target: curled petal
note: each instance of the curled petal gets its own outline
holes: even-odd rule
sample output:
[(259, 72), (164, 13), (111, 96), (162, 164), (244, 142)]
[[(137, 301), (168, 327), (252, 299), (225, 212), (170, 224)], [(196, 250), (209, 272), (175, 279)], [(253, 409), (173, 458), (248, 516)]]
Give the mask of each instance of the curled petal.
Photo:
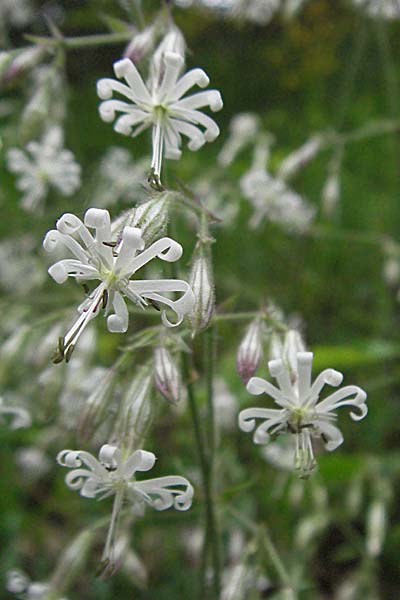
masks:
[(344, 439), (342, 433), (337, 427), (330, 423), (323, 421), (317, 420), (313, 423), (316, 428), (320, 430), (325, 439), (325, 446), (328, 451), (332, 451), (342, 444)]
[(142, 450), (137, 450), (129, 456), (125, 464), (124, 469), (124, 477), (129, 478), (137, 471), (148, 471), (152, 469), (154, 465), (156, 460), (156, 456), (151, 452), (146, 451)]
[(122, 333), (126, 332), (128, 328), (129, 318), (128, 310), (125, 302), (123, 298), (119, 292), (115, 292), (113, 298), (112, 304), (115, 311), (115, 314), (108, 316), (107, 321), (107, 326), (109, 331), (115, 333)]
[(120, 450), (115, 446), (106, 444), (101, 447), (99, 454), (99, 459), (101, 463), (109, 467), (114, 468), (118, 466), (121, 461), (121, 455)]
[[(134, 491), (142, 495), (145, 501), (157, 510), (164, 510), (174, 506), (175, 509), (183, 511), (191, 507), (194, 491), (192, 486), (186, 478), (179, 476), (168, 476), (133, 483), (133, 487)], [(176, 488), (171, 486), (183, 486), (185, 489)]]
[[(166, 305), (174, 311), (178, 319), (176, 323), (170, 323), (164, 310), (162, 314), (162, 320), (165, 325), (170, 327), (179, 325), (182, 321), (185, 315), (189, 313), (192, 309), (194, 304), (194, 295), (192, 290), (187, 282), (180, 280), (138, 280), (130, 282), (128, 288), (125, 292), (128, 296), (132, 294), (133, 301), (138, 296), (155, 301)], [(177, 300), (172, 300), (160, 294), (169, 292), (184, 292), (182, 296)]]
[(317, 397), (323, 388), (326, 384), (335, 387), (339, 386), (343, 380), (343, 374), (333, 369), (327, 369), (322, 371), (315, 380), (311, 387), (310, 394), (313, 397)]
[(130, 88), (130, 98), (136, 101), (147, 104), (151, 104), (151, 97), (134, 63), (130, 59), (126, 58), (114, 63), (114, 71), (118, 79), (125, 78)]
[(157, 257), (168, 262), (173, 262), (177, 260), (182, 256), (183, 250), (182, 246), (178, 243), (170, 238), (164, 237), (154, 243), (133, 259), (131, 267), (131, 273), (135, 272), (151, 260)]
[(98, 270), (77, 260), (69, 259), (65, 259), (53, 264), (48, 270), (49, 275), (59, 284), (65, 283), (69, 276), (75, 277), (79, 277), (83, 279), (97, 279), (99, 276)]
[(64, 213), (58, 220), (56, 224), (58, 231), (66, 235), (78, 234), (86, 247), (90, 247), (93, 243), (93, 238), (81, 220), (75, 215), (71, 213)]
[(43, 244), (44, 249), (48, 252), (53, 252), (62, 245), (66, 247), (78, 260), (86, 264), (88, 263), (89, 257), (87, 253), (78, 242), (68, 235), (63, 234), (57, 230), (50, 230), (46, 235), (44, 239)]
[(71, 468), (76, 468), (81, 466), (82, 462), (79, 457), (80, 451), (75, 451), (68, 449), (64, 449), (57, 454), (56, 460), (59, 465), (64, 467)]
[(196, 68), (189, 71), (182, 76), (177, 83), (176, 87), (174, 88), (173, 92), (169, 97), (169, 101), (175, 101), (179, 99), (191, 88), (195, 85), (204, 88), (209, 85), (210, 81), (207, 75), (201, 68)]
[[(85, 487), (82, 494), (86, 497), (95, 497), (95, 491), (97, 488), (99, 482), (95, 481), (93, 474), (89, 471), (85, 469), (74, 469), (66, 475), (65, 480), (68, 487), (74, 491), (81, 490)], [(92, 483), (87, 483), (92, 479)]]
[[(329, 412), (334, 410), (342, 406), (355, 406), (357, 407), (364, 406), (367, 396), (366, 392), (357, 386), (349, 385), (351, 386), (346, 386), (330, 395), (315, 406), (318, 413)], [(355, 420), (359, 420), (359, 416), (355, 415)], [(362, 408), (363, 417), (366, 413)], [(351, 413), (353, 420), (354, 418), (354, 413)], [(353, 399), (348, 397), (354, 395)], [(348, 400), (344, 400), (345, 398), (349, 398)]]
[(274, 386), (269, 382), (262, 378), (258, 377), (252, 377), (249, 381), (247, 385), (247, 391), (254, 395), (259, 395), (263, 393), (267, 394), (274, 399), (276, 403), (285, 408), (290, 408), (291, 405), (279, 389)]
[[(268, 442), (269, 438), (268, 431), (273, 427), (280, 424), (284, 427), (286, 416), (286, 411), (277, 409), (250, 408), (242, 410), (239, 414), (238, 422), (240, 430), (247, 432), (251, 432), (256, 428), (255, 432), (253, 436), (253, 441), (257, 444), (264, 444)], [(263, 419), (265, 422), (256, 427), (256, 419)]]

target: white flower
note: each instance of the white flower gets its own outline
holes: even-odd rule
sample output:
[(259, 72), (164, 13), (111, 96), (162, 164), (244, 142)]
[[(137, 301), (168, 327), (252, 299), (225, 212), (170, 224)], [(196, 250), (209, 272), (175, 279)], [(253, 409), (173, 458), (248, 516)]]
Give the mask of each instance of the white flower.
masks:
[(32, 4), (30, 0), (1, 0), (0, 7), (0, 20), (1, 24), (0, 27), (3, 27), (4, 23), (8, 22), (16, 26), (24, 26), (31, 20), (34, 14)]
[(250, 227), (257, 228), (264, 219), (268, 219), (272, 222), (279, 224), (288, 231), (303, 232), (307, 230), (313, 220), (315, 212), (313, 207), (308, 204), (301, 196), (289, 188), (283, 180), (272, 176), (264, 169), (256, 168), (252, 168), (240, 179), (240, 184), (243, 195), (253, 206), (254, 212), (250, 222)]
[(157, 457), (149, 451), (137, 450), (125, 458), (116, 446), (106, 444), (101, 447), (98, 460), (90, 453), (83, 451), (62, 450), (57, 457), (58, 463), (62, 466), (72, 469), (66, 476), (65, 480), (67, 485), (70, 489), (79, 491), (81, 496), (88, 498), (95, 498), (102, 499), (116, 494), (121, 487), (125, 489), (129, 498), (132, 502), (143, 506), (147, 504), (157, 510), (163, 510), (173, 507), (178, 510), (185, 511), (191, 507), (193, 495), (193, 488), (187, 479), (181, 476), (169, 476), (139, 481), (136, 480), (136, 473), (141, 472), (146, 472), (153, 468)]
[[(151, 303), (158, 307), (158, 303), (165, 304), (176, 314), (177, 322), (172, 324), (168, 319), (165, 310), (162, 311), (162, 321), (167, 326), (175, 326), (180, 324), (193, 305), (194, 299), (192, 290), (186, 281), (169, 279), (161, 280), (131, 280), (132, 275), (155, 257), (168, 262), (174, 262), (180, 258), (183, 251), (181, 245), (167, 237), (161, 238), (145, 249), (140, 229), (126, 226), (117, 242), (112, 242), (110, 214), (106, 210), (91, 208), (85, 212), (84, 223), (73, 214), (66, 213), (57, 222), (56, 229), (48, 232), (43, 243), (45, 249), (50, 252), (63, 245), (76, 258), (60, 260), (49, 268), (49, 274), (58, 283), (64, 283), (68, 277), (73, 277), (79, 282), (99, 279), (100, 283), (78, 308), (80, 315), (68, 333), (60, 342), (58, 360), (68, 359), (79, 337), (89, 322), (98, 315), (102, 308), (106, 311), (108, 331), (113, 332), (127, 332), (129, 317), (124, 297), (128, 298), (142, 308)], [(163, 294), (182, 292), (182, 296), (175, 301)], [(88, 227), (95, 230), (94, 236), (89, 232)]]
[[(239, 428), (247, 432), (254, 431), (253, 439), (256, 444), (266, 444), (272, 435), (287, 432), (294, 433), (296, 442), (296, 467), (305, 475), (314, 468), (315, 462), (311, 437), (321, 437), (329, 451), (336, 449), (343, 441), (342, 434), (335, 424), (336, 418), (335, 411), (342, 406), (354, 406), (359, 410), (359, 414), (351, 411), (350, 415), (353, 420), (360, 420), (367, 415), (366, 394), (362, 389), (354, 385), (346, 386), (320, 400), (320, 393), (326, 384), (336, 387), (341, 384), (343, 377), (341, 373), (332, 369), (325, 369), (311, 385), (311, 377), (313, 354), (309, 352), (298, 352), (297, 357), (297, 373), (294, 379), (290, 377), (290, 371), (282, 359), (273, 360), (268, 363), (270, 373), (278, 382), (278, 387), (259, 377), (251, 378), (246, 389), (255, 396), (266, 392), (280, 408), (275, 409), (251, 408), (243, 410), (239, 415)], [(256, 419), (262, 419), (262, 423), (257, 426)]]
[[(147, 87), (133, 62), (128, 57), (114, 63), (114, 72), (118, 79), (124, 78), (127, 85), (112, 79), (100, 79), (97, 84), (97, 93), (103, 101), (100, 105), (99, 112), (103, 121), (110, 122), (115, 120), (114, 129), (121, 134), (136, 136), (148, 127), (152, 127), (153, 156), (151, 166), (151, 171), (154, 181), (159, 182), (163, 155), (170, 159), (179, 159), (181, 155), (181, 139), (182, 135), (189, 139), (189, 149), (197, 150), (207, 142), (213, 141), (219, 134), (219, 128), (211, 118), (197, 109), (208, 106), (213, 111), (219, 111), (223, 105), (220, 93), (215, 90), (205, 91), (183, 98), (187, 91), (195, 85), (205, 88), (209, 83), (209, 79), (204, 71), (198, 68), (189, 71), (180, 77), (184, 62), (182, 56), (174, 52), (165, 52), (164, 57), (165, 68), (160, 81), (153, 79)], [(125, 97), (129, 102), (113, 99), (113, 91)], [(117, 112), (122, 114), (116, 118)]]
[(16, 595), (20, 598), (26, 600), (46, 600), (51, 593), (51, 598), (57, 598), (57, 600), (68, 600), (65, 598), (61, 599), (54, 595), (54, 591), (49, 583), (43, 582), (31, 582), (30, 578), (22, 571), (15, 569), (7, 572), (7, 577), (6, 586), (7, 590)]
[(116, 147), (110, 147), (100, 162), (97, 180), (97, 188), (95, 194), (98, 207), (103, 207), (115, 204), (118, 200), (131, 201), (137, 201), (138, 194), (142, 190), (147, 174), (147, 160), (133, 161), (130, 153), (127, 149)]
[(45, 133), (40, 141), (32, 141), (27, 144), (26, 151), (15, 148), (10, 149), (7, 154), (7, 162), (9, 170), (19, 175), (17, 182), (17, 188), (24, 193), (21, 200), (23, 208), (30, 211), (35, 211), (41, 208), (50, 187), (57, 189), (60, 193), (66, 196), (72, 195), (80, 186), (80, 167), (74, 158), (72, 152), (63, 148), (63, 133), (60, 127), (54, 126)]
[(400, 18), (400, 4), (399, 0), (353, 0), (354, 7), (358, 7), (364, 10), (368, 16), (375, 18), (392, 19), (396, 19)]
[(3, 417), (11, 417), (11, 421), (8, 426), (12, 429), (16, 429), (29, 427), (31, 423), (31, 418), (27, 410), (21, 407), (4, 405), (3, 399), (0, 397), (0, 422), (3, 423), (5, 419)]

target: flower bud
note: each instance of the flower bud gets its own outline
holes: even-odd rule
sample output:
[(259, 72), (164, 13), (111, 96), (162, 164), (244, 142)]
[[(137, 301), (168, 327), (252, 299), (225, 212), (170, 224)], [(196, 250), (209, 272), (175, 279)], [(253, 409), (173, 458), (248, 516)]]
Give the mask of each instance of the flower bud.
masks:
[(7, 83), (16, 78), (33, 67), (38, 64), (47, 51), (44, 47), (36, 46), (19, 51), (12, 59), (4, 73), (1, 69), (0, 73), (3, 81)]
[(83, 531), (76, 536), (63, 552), (49, 583), (50, 589), (56, 591), (59, 596), (63, 594), (70, 584), (76, 577), (83, 567), (85, 563), (87, 555), (91, 547), (95, 540), (96, 529), (94, 528)]
[(156, 411), (156, 404), (151, 398), (152, 385), (153, 381), (150, 365), (146, 364), (140, 369), (125, 392), (121, 400), (112, 437), (112, 439), (117, 440), (119, 446), (129, 450), (135, 448), (141, 447), (145, 439), (154, 420)]
[(314, 135), (299, 148), (290, 154), (282, 161), (278, 171), (278, 178), (287, 180), (293, 177), (311, 161), (314, 159), (323, 146), (323, 137), (320, 135)]
[(142, 237), (147, 247), (149, 245), (164, 235), (167, 228), (169, 217), (169, 210), (170, 204), (173, 198), (173, 193), (167, 191), (158, 194), (152, 199), (135, 208), (132, 224), (131, 226), (140, 228), (142, 233)]
[(381, 552), (385, 537), (386, 531), (387, 510), (385, 501), (378, 499), (373, 502), (369, 508), (367, 515), (366, 549), (369, 556), (375, 559)]
[(297, 376), (297, 354), (300, 352), (306, 352), (306, 347), (304, 341), (300, 332), (292, 329), (286, 332), (283, 345), (283, 352), (282, 357), (289, 369), (291, 374), (292, 378)]
[(264, 324), (261, 318), (258, 317), (252, 321), (248, 327), (238, 349), (236, 362), (238, 372), (245, 385), (254, 374), (258, 366), (262, 356), (263, 348), (262, 341), (264, 329)]
[(175, 404), (180, 400), (181, 394), (181, 380), (180, 375), (173, 357), (167, 348), (160, 346), (155, 349), (154, 356), (154, 380), (156, 388), (164, 397), (167, 401)]
[(150, 79), (152, 88), (157, 88), (161, 83), (165, 69), (165, 63), (164, 61), (165, 53), (171, 53), (178, 54), (183, 59), (182, 64), (182, 69), (184, 64), (186, 46), (184, 38), (179, 28), (174, 25), (166, 34), (154, 52), (150, 65)]
[(328, 175), (321, 193), (321, 202), (323, 213), (328, 216), (332, 215), (336, 208), (340, 198), (340, 173), (342, 161), (342, 150), (339, 150), (334, 154), (329, 163), (328, 168)]
[(147, 27), (141, 31), (134, 36), (131, 41), (125, 49), (123, 54), (123, 58), (129, 58), (132, 62), (136, 64), (140, 62), (152, 49), (154, 45), (155, 39), (155, 23)]
[(112, 368), (106, 370), (89, 396), (83, 409), (79, 420), (78, 429), (78, 435), (81, 440), (85, 441), (93, 435), (101, 425), (106, 417), (107, 409), (108, 405), (113, 393), (117, 374), (116, 370)]
[(193, 329), (193, 335), (206, 328), (210, 322), (213, 315), (215, 304), (215, 296), (213, 276), (212, 261), (210, 245), (213, 240), (205, 237), (198, 241), (194, 251), (191, 271), (189, 279), (189, 283), (193, 291), (195, 299), (194, 306), (190, 315)]
[(44, 66), (37, 70), (32, 94), (22, 114), (20, 125), (20, 135), (22, 142), (28, 141), (35, 137), (39, 136), (43, 132), (50, 121), (56, 123), (62, 122), (65, 112), (65, 95), (63, 91), (63, 83), (62, 78), (58, 72), (51, 66)]

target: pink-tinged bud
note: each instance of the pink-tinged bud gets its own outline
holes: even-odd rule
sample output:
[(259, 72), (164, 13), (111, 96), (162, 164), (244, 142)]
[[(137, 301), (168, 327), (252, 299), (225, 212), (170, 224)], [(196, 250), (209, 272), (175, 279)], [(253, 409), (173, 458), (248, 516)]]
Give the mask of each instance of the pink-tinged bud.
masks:
[(245, 385), (254, 374), (258, 366), (262, 356), (263, 348), (262, 341), (264, 329), (264, 323), (260, 318), (256, 318), (249, 325), (239, 346), (237, 354), (237, 370)]
[(155, 386), (167, 401), (175, 404), (180, 400), (181, 394), (181, 380), (180, 375), (173, 357), (169, 350), (160, 346), (155, 349), (154, 356), (154, 378)]
[(143, 30), (144, 31), (139, 32), (133, 37), (131, 41), (126, 48), (123, 54), (123, 58), (129, 58), (133, 63), (137, 64), (151, 51), (154, 46), (156, 32), (154, 23)]
[(194, 306), (190, 316), (194, 335), (208, 326), (212, 318), (215, 305), (215, 296), (212, 263), (211, 250), (210, 246), (212, 242), (211, 238), (204, 237), (204, 239), (200, 239), (196, 246), (193, 257), (192, 267), (189, 279), (189, 283), (193, 291), (195, 298)]
[(19, 76), (40, 62), (46, 51), (43, 47), (37, 46), (23, 50), (15, 56), (4, 73), (2, 79), (7, 83)]

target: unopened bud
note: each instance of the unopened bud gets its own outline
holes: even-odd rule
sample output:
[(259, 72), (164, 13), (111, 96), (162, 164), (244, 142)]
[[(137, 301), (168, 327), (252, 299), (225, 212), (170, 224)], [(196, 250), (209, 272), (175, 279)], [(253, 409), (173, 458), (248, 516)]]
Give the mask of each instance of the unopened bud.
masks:
[(117, 372), (112, 368), (106, 371), (97, 384), (89, 396), (83, 409), (79, 422), (78, 430), (80, 439), (85, 441), (93, 435), (101, 425), (106, 417), (107, 409), (111, 397), (113, 393)]
[(48, 124), (49, 120), (55, 123), (61, 122), (64, 116), (65, 110), (63, 87), (62, 79), (59, 73), (51, 66), (47, 66), (39, 68), (36, 74), (33, 91), (31, 97), (22, 114), (20, 125), (20, 133), (21, 141), (24, 142), (40, 135)]
[(180, 375), (173, 357), (170, 351), (164, 347), (160, 346), (155, 349), (154, 356), (154, 380), (156, 388), (164, 397), (168, 401), (175, 404), (180, 400), (181, 392), (181, 380)]
[(380, 499), (376, 499), (370, 506), (367, 515), (367, 524), (366, 547), (368, 555), (375, 559), (381, 552), (385, 537), (386, 531), (386, 520), (387, 514), (386, 503)]
[(342, 150), (340, 149), (334, 154), (329, 163), (328, 168), (328, 175), (322, 190), (321, 197), (321, 201), (322, 209), (325, 215), (331, 216), (335, 210), (340, 198), (340, 175), (342, 160)]
[(139, 370), (121, 399), (120, 407), (117, 416), (112, 439), (117, 440), (119, 446), (128, 449), (137, 448), (141, 446), (146, 438), (154, 420), (156, 412), (156, 404), (151, 398), (151, 394), (153, 381), (150, 364), (146, 364)]
[(23, 74), (34, 66), (38, 64), (46, 52), (45, 48), (37, 46), (18, 52), (11, 61), (4, 73), (1, 73), (3, 81), (7, 83)]
[(248, 327), (238, 349), (236, 362), (238, 372), (245, 385), (254, 374), (262, 357), (263, 347), (262, 341), (264, 329), (264, 324), (261, 318), (258, 317), (252, 321)]
[(322, 207), (325, 214), (329, 216), (333, 213), (338, 203), (340, 196), (340, 182), (338, 174), (332, 174), (326, 179), (322, 192)]
[(158, 194), (152, 199), (135, 208), (133, 216), (132, 227), (137, 227), (141, 229), (143, 241), (144, 240), (146, 247), (164, 235), (167, 228), (169, 217), (169, 210), (170, 204), (173, 198), (173, 193), (167, 191)]
[(311, 161), (314, 159), (323, 146), (323, 137), (320, 135), (315, 135), (308, 140), (298, 149), (287, 156), (282, 162), (278, 171), (278, 178), (287, 180), (293, 177)]
[(156, 25), (152, 24), (136, 34), (126, 48), (123, 54), (123, 58), (128, 58), (136, 64), (140, 62), (152, 49), (154, 45), (155, 39), (155, 26)]
[(213, 315), (215, 304), (215, 296), (213, 275), (211, 251), (210, 245), (211, 241), (210, 237), (199, 240), (195, 248), (189, 282), (194, 294), (195, 300), (193, 309), (190, 316), (194, 334), (206, 328), (210, 322)]
[(184, 38), (179, 28), (174, 25), (167, 33), (157, 47), (153, 55), (150, 66), (150, 80), (153, 88), (157, 88), (161, 82), (165, 69), (165, 63), (164, 61), (165, 53), (171, 53), (178, 54), (183, 59), (182, 68), (184, 64), (186, 46)]
[(86, 561), (87, 555), (95, 539), (96, 531), (95, 527), (84, 531), (77, 535), (62, 554), (49, 584), (51, 590), (57, 591), (57, 597), (61, 596), (82, 569)]
[(293, 329), (286, 332), (283, 345), (283, 353), (282, 357), (289, 369), (291, 374), (292, 378), (296, 377), (297, 371), (297, 354), (300, 352), (306, 352), (306, 347), (303, 338), (299, 331)]

